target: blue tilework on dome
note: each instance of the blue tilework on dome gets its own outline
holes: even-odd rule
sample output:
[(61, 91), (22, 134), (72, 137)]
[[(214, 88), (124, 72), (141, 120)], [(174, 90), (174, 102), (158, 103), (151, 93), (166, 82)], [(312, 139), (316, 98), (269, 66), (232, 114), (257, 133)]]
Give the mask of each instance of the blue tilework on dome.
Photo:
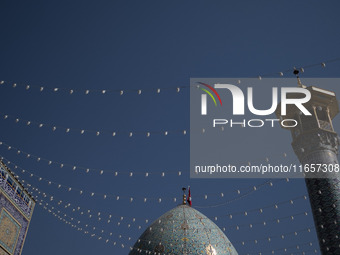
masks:
[(219, 228), (219, 227), (204, 215), (198, 211), (186, 205), (179, 205), (163, 215), (150, 225), (139, 238), (130, 252), (129, 255), (145, 254), (162, 255), (181, 255), (185, 254), (216, 255), (237, 255), (237, 252), (227, 237)]

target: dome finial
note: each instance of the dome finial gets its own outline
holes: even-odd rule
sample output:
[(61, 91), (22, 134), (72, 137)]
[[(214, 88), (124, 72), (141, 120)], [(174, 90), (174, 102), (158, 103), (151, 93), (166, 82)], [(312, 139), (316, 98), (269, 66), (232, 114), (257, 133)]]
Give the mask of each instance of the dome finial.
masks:
[(186, 188), (184, 187), (182, 188), (183, 194), (183, 205), (186, 205), (186, 193), (185, 195)]
[(188, 192), (189, 190), (188, 197), (187, 201), (190, 207), (192, 206), (191, 194), (190, 187), (189, 185), (188, 188)]

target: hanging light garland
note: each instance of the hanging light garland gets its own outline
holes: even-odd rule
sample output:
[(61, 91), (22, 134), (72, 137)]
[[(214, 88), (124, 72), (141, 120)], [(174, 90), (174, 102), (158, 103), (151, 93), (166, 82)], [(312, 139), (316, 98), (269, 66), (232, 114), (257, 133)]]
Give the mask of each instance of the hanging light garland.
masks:
[(144, 95), (149, 93), (156, 94), (163, 94), (163, 92), (171, 92), (180, 93), (184, 89), (190, 87), (188, 86), (167, 87), (159, 88), (155, 88), (133, 89), (81, 89), (71, 88), (53, 87), (55, 88), (45, 86), (29, 85), (22, 83), (14, 82), (5, 80), (0, 81), (0, 85), (7, 85), (13, 87), (11, 88), (16, 88), (21, 87), (28, 91), (32, 89), (35, 89), (42, 93), (47, 92), (51, 92), (56, 94), (61, 93), (72, 95), (76, 94), (89, 95), (112, 95), (125, 96), (131, 94)]
[[(244, 229), (248, 231), (254, 228), (254, 226), (260, 226), (265, 227), (271, 224), (271, 223), (278, 224), (282, 223), (284, 221), (289, 220), (294, 221), (297, 217), (304, 216), (306, 217), (310, 215), (308, 212), (304, 211), (298, 213), (287, 216), (276, 218), (274, 218), (262, 221), (252, 222), (254, 223), (239, 224), (229, 225), (225, 227), (222, 228), (223, 232), (226, 229), (234, 229), (237, 231)], [(210, 228), (205, 228), (207, 227), (199, 228), (194, 228), (194, 229), (189, 227), (188, 230), (194, 231), (195, 230), (206, 230), (210, 231), (212, 229)], [(195, 221), (197, 221), (197, 219), (193, 218), (191, 219), (187, 219), (185, 220), (189, 222), (190, 220)], [(217, 221), (218, 217), (213, 218), (215, 219), (211, 219), (213, 221)], [(152, 231), (152, 227), (149, 227), (149, 231)], [(172, 232), (172, 228), (169, 228), (168, 230)], [(163, 230), (167, 230), (167, 229), (167, 228), (163, 228)], [(210, 218), (206, 217), (206, 219), (210, 219)], [(157, 222), (160, 223), (162, 222)]]
[[(141, 89), (137, 89), (139, 90), (135, 90), (127, 91), (119, 90), (119, 95), (125, 95), (124, 92), (137, 92), (139, 96), (140, 95), (143, 94)], [(282, 248), (275, 251), (279, 251), (282, 250), (286, 251), (291, 248), (295, 248), (299, 250), (301, 246), (303, 246), (306, 244), (301, 244), (303, 245), (298, 245), (286, 248)], [(53, 88), (53, 92), (57, 92), (61, 90), (69, 91), (71, 95), (72, 94), (76, 91), (72, 89), (67, 89)], [(326, 63), (338, 61), (340, 60), (340, 58), (339, 58), (331, 60), (320, 63), (323, 68), (326, 67)], [(108, 92), (118, 92), (117, 90), (107, 91), (109, 90), (95, 90), (95, 92), (100, 92), (101, 94), (105, 94)], [(305, 68), (316, 66), (316, 64), (312, 64), (314, 65), (305, 66), (303, 69), (301, 66), (300, 70), (303, 72)], [(190, 87), (188, 86), (184, 86), (182, 87), (178, 87), (177, 86), (176, 91), (178, 94), (181, 90), (181, 88)], [(286, 219), (289, 217), (285, 217), (283, 218), (272, 220), (277, 222), (278, 224), (282, 219)], [(294, 214), (296, 215), (289, 216), (292, 221), (296, 216), (301, 215), (299, 214)], [(89, 131), (92, 132), (96, 132), (97, 137), (98, 136), (103, 132), (99, 131)], [(77, 130), (83, 133), (88, 132), (88, 130), (81, 129)], [(87, 95), (91, 92), (92, 94), (92, 90), (85, 90), (85, 94)], [(1, 80), (0, 85), (5, 84), (10, 82), (2, 81)], [(65, 128), (65, 132), (70, 132), (71, 128)], [(26, 90), (29, 90), (31, 87), (30, 85), (26, 85)], [(41, 92), (45, 90), (44, 86), (39, 88)], [(52, 126), (51, 124), (53, 131), (60, 127)], [(129, 136), (131, 137), (135, 134), (133, 132), (129, 132)], [(279, 76), (283, 76), (285, 72), (279, 72)], [(52, 210), (45, 207), (43, 208), (46, 209), (52, 214)], [(267, 75), (261, 75), (257, 77), (261, 80), (261, 78)], [(67, 224), (72, 224), (64, 219), (63, 221)], [(295, 253), (294, 254), (305, 254), (304, 250), (302, 253), (301, 252)], [(26, 121), (28, 126), (32, 123), (30, 121)], [(164, 131), (164, 135), (168, 135), (168, 131)], [(157, 93), (159, 94), (161, 90), (162, 89), (157, 89)], [(312, 244), (310, 241), (307, 245), (312, 246)], [(13, 88), (17, 86), (17, 84), (13, 84)], [(77, 228), (77, 226), (73, 224), (72, 227)], [(97, 239), (102, 240), (102, 236)], [(273, 253), (274, 254), (274, 250), (269, 251)], [(41, 176), (38, 181), (42, 180)], [(317, 253), (317, 251), (315, 248), (314, 252)], [(186, 132), (184, 129), (184, 134), (185, 136)], [(65, 165), (61, 164), (60, 166), (62, 167)], [(304, 215), (308, 215), (305, 211)], [(108, 238), (105, 242), (109, 242)], [(125, 247), (122, 243), (122, 247), (124, 248)], [(207, 195), (205, 195), (206, 200), (207, 199)], [(284, 233), (281, 237), (286, 235)], [(237, 226), (238, 228), (243, 225), (239, 225), (241, 226)], [(19, 118), (17, 122), (21, 121), (19, 120)], [(103, 169), (102, 171), (101, 169), (101, 175), (102, 173)], [(151, 254), (150, 250), (148, 252)], [(37, 87), (38, 86), (34, 86), (32, 87)], [(92, 191), (91, 196), (92, 194), (94, 194)], [(309, 231), (310, 233), (310, 229), (309, 227)], [(258, 252), (255, 254), (259, 254)], [(115, 133), (114, 131), (112, 134)]]
[(238, 243), (242, 244), (242, 246), (245, 246), (247, 244), (258, 244), (260, 240), (261, 241), (265, 241), (269, 242), (269, 243), (275, 239), (279, 239), (283, 240), (288, 237), (291, 236), (298, 236), (299, 234), (307, 232), (307, 233), (311, 233), (314, 228), (315, 230), (315, 227), (314, 226), (310, 226), (310, 227), (297, 230), (284, 233), (279, 235), (275, 235), (261, 238), (248, 240), (240, 241), (234, 241), (233, 244), (237, 244)]
[[(60, 162), (49, 159), (26, 152), (16, 147), (10, 145), (4, 142), (0, 141), (0, 146), (4, 146), (10, 151), (15, 151), (19, 155), (23, 156), (28, 159), (33, 159), (40, 163), (47, 163), (48, 166), (54, 165), (63, 168), (67, 168), (73, 171), (81, 170), (86, 173), (95, 172), (101, 175), (105, 173), (113, 174), (116, 178), (123, 175), (127, 176), (132, 177), (138, 176), (147, 178), (151, 176), (159, 176), (163, 178), (168, 176), (170, 174), (179, 176), (179, 177), (183, 175), (183, 171), (169, 170), (147, 171), (116, 170), (112, 170), (79, 166), (79, 165)], [(254, 159), (251, 161), (246, 161), (242, 162), (249, 165), (253, 162), (261, 161), (266, 160), (264, 161), (269, 162), (271, 157), (272, 158), (278, 157), (286, 159), (288, 154), (284, 152), (270, 157), (266, 157), (262, 158)], [(221, 197), (223, 197), (225, 193), (220, 193)], [(189, 173), (189, 170), (185, 171)], [(205, 194), (208, 196), (209, 194)]]
[[(155, 201), (159, 203), (166, 201), (171, 201), (177, 203), (177, 197), (155, 197), (135, 196), (131, 196), (131, 197), (123, 195), (118, 194), (112, 195), (114, 194), (107, 194), (90, 191), (88, 191), (81, 189), (72, 187), (59, 183), (57, 183), (49, 179), (40, 176), (35, 174), (31, 171), (29, 171), (19, 166), (8, 160), (2, 156), (0, 156), (1, 160), (6, 160), (8, 165), (13, 165), (14, 169), (19, 169), (23, 174), (27, 173), (30, 178), (36, 178), (39, 182), (43, 181), (50, 185), (54, 185), (59, 189), (63, 189), (69, 192), (73, 191), (78, 193), (77, 194), (81, 196), (84, 195), (88, 195), (91, 197), (98, 197), (104, 199), (112, 199), (115, 201), (119, 201), (123, 199), (130, 201), (132, 204), (136, 199), (141, 200), (145, 203), (151, 201)], [(288, 182), (290, 179), (278, 179), (274, 181), (266, 181), (256, 186), (252, 186), (249, 192), (249, 187), (245, 193), (238, 189), (238, 190), (233, 191), (239, 195), (235, 198), (223, 203), (217, 205), (203, 206), (197, 206), (197, 208), (208, 208), (220, 206), (225, 205), (250, 195), (261, 188), (267, 186), (272, 187), (274, 182), (280, 182), (284, 181)], [(204, 197), (205, 201), (208, 197), (205, 193)], [(16, 176), (18, 179), (19, 177), (17, 174)]]
[[(8, 85), (14, 88), (21, 87), (28, 91), (34, 89), (38, 91), (42, 94), (46, 92), (69, 94), (70, 95), (76, 94), (89, 95), (111, 95), (124, 96), (132, 94), (138, 95), (153, 94), (159, 95), (166, 91), (167, 92), (171, 92), (180, 93), (183, 89), (190, 88), (190, 86), (177, 86), (161, 88), (149, 88), (141, 89), (143, 88), (135, 89), (85, 89), (68, 88), (58, 87), (52, 87), (33, 85), (25, 83), (20, 83), (7, 80), (0, 80), (0, 86)], [(296, 67), (274, 73), (257, 75), (255, 78), (262, 80), (262, 78), (275, 76), (282, 77), (287, 73), (289, 73), (294, 70), (298, 70), (303, 73), (306, 69), (319, 66), (325, 68), (328, 63), (340, 62), (340, 57), (316, 63), (307, 65), (297, 68)], [(241, 84), (241, 79), (236, 82)]]
[[(289, 251), (287, 250), (295, 249), (299, 251), (296, 253), (289, 253), (292, 254), (301, 254), (305, 251), (300, 251), (301, 247), (308, 246), (306, 247), (311, 247), (315, 244), (313, 243), (319, 243), (315, 240), (314, 240), (310, 242), (307, 242), (300, 244), (299, 243), (294, 245), (277, 249), (272, 250), (268, 250), (257, 252), (247, 253), (243, 255), (251, 255), (256, 254), (256, 255), (269, 253), (270, 254), (276, 254), (276, 252), (283, 251), (284, 251), (285, 253)], [(314, 249), (314, 253), (318, 253), (318, 250), (316, 249)], [(305, 253), (309, 255), (311, 253)]]
[(120, 136), (120, 135), (132, 138), (138, 136), (144, 136), (148, 138), (152, 137), (155, 135), (159, 136), (177, 135), (181, 135), (185, 136), (190, 132), (185, 129), (181, 130), (173, 130), (151, 131), (127, 131), (115, 130), (111, 131), (107, 130), (94, 130), (82, 128), (77, 128), (63, 127), (58, 125), (50, 124), (38, 121), (23, 119), (16, 116), (0, 113), (0, 117), (6, 120), (13, 120), (16, 124), (23, 123), (28, 127), (47, 128), (53, 132), (61, 130), (64, 134), (68, 134), (72, 131), (81, 135), (87, 134), (91, 134), (97, 136), (108, 135), (106, 136), (115, 137)]
[[(59, 200), (56, 204), (61, 207), (63, 206), (65, 210), (66, 209), (71, 209), (72, 213), (78, 213), (80, 217), (81, 216), (87, 216), (88, 218), (92, 218), (92, 219), (97, 217), (98, 221), (107, 222), (107, 224), (113, 223), (113, 217), (115, 217), (119, 219), (116, 224), (117, 226), (121, 226), (122, 221), (129, 219), (132, 222), (126, 222), (126, 224), (129, 229), (132, 225), (132, 224), (137, 222), (137, 220), (142, 221), (143, 221), (147, 224), (150, 221), (141, 217), (135, 217), (123, 216), (116, 214), (112, 213), (108, 213), (97, 211), (93, 211), (88, 209), (82, 208), (79, 206), (72, 206), (70, 202)], [(28, 185), (32, 190), (32, 194), (37, 194), (41, 195), (45, 198), (46, 198), (51, 202), (56, 200), (54, 196), (51, 196), (46, 193), (41, 191), (33, 186), (29, 184)], [(138, 229), (141, 229), (141, 226), (139, 224)], [(107, 220), (103, 218), (106, 216)]]
[[(39, 205), (43, 207), (46, 211), (56, 217), (61, 221), (70, 226), (92, 237), (98, 236), (98, 240), (103, 240), (107, 243), (113, 243), (115, 246), (118, 242), (103, 238), (102, 235), (107, 232), (102, 229), (99, 235), (94, 233), (89, 232), (95, 230), (99, 231), (100, 228), (87, 224), (83, 227), (79, 225), (82, 222), (63, 213), (64, 217), (60, 216), (61, 212), (59, 209), (58, 212), (54, 212), (55, 207), (49, 207), (49, 204), (40, 199)], [(293, 236), (297, 236), (303, 232), (307, 232), (311, 233), (311, 229), (315, 227), (310, 227), (281, 234), (252, 240), (240, 241), (232, 242), (235, 243), (239, 243), (245, 246), (253, 244), (257, 244), (261, 241), (266, 241), (270, 243), (273, 239), (278, 238), (284, 240), (288, 236), (292, 235)], [(271, 250), (270, 251), (273, 255), (277, 251), (282, 251), (282, 250), (286, 252), (291, 249), (295, 249), (300, 250), (304, 246), (313, 246), (313, 242), (307, 242), (309, 243), (297, 244), (292, 246)], [(137, 242), (145, 241), (152, 242), (152, 240), (148, 240), (138, 239)], [(121, 234), (117, 234), (119, 239), (123, 237)], [(123, 248), (128, 247), (122, 243), (121, 246)], [(249, 254), (263, 254), (260, 252), (258, 253), (246, 253)], [(110, 238), (112, 238), (113, 234), (111, 231)], [(133, 238), (128, 237), (129, 242)], [(63, 218), (68, 216), (69, 220)], [(130, 247), (130, 251), (131, 250), (136, 248)], [(317, 251), (315, 248), (314, 252), (317, 253)]]
[[(149, 201), (156, 201), (160, 203), (165, 200), (169, 200), (175, 202), (178, 200), (171, 197), (149, 197), (137, 196), (131, 197), (123, 195), (117, 194), (106, 194), (98, 192), (88, 191), (79, 188), (71, 187), (67, 185), (62, 184), (40, 176), (17, 165), (12, 162), (1, 156), (0, 155), (1, 160), (6, 160), (8, 165), (13, 165), (14, 169), (19, 169), (22, 173), (26, 173), (28, 174), (30, 178), (36, 178), (39, 182), (43, 181), (47, 183), (49, 185), (53, 185), (59, 189), (63, 189), (67, 191), (67, 192), (71, 192), (73, 191), (80, 195), (88, 195), (91, 197), (99, 197), (105, 199), (112, 199), (115, 201), (125, 200), (129, 200), (132, 204), (136, 199), (143, 200), (144, 202)], [(19, 178), (18, 174), (16, 177)]]
[[(251, 188), (244, 192), (241, 192), (239, 189), (237, 190), (236, 191), (238, 195), (238, 196), (230, 200), (223, 203), (216, 204), (212, 205), (202, 206), (193, 206), (196, 208), (214, 208), (227, 205), (233, 202), (248, 196), (252, 194), (256, 191), (263, 187), (267, 186), (272, 187), (274, 186), (274, 182), (281, 182), (286, 181), (284, 182), (289, 182), (289, 178), (284, 178), (286, 179), (279, 179), (266, 181), (256, 186), (252, 186)], [(204, 195), (204, 199), (208, 199), (208, 195)], [(224, 192), (223, 194), (222, 192), (223, 196), (220, 197), (224, 197)]]
[(265, 206), (260, 207), (243, 211), (230, 212), (230, 213), (218, 216), (219, 217), (227, 217), (230, 219), (234, 219), (232, 218), (239, 215), (242, 216), (247, 216), (252, 213), (255, 213), (262, 214), (268, 209), (275, 209), (275, 210), (279, 209), (282, 205), (287, 204), (294, 205), (296, 201), (300, 200), (304, 199), (303, 200), (307, 201), (307, 195), (301, 195), (303, 196), (296, 197), (288, 200), (282, 201)]
[[(289, 232), (280, 234), (281, 235), (276, 235), (265, 237), (262, 238), (249, 240), (232, 242), (234, 244), (240, 244), (244, 246), (255, 244), (259, 244), (263, 243), (263, 240), (266, 244), (267, 242), (269, 243), (276, 239), (285, 240), (287, 237), (292, 236), (296, 237), (297, 236), (302, 233), (306, 232), (311, 233), (314, 227), (309, 227), (311, 228), (306, 228)], [(136, 242), (145, 242), (158, 244), (160, 242), (149, 240), (139, 238)], [(196, 230), (200, 231), (204, 230), (201, 228), (196, 228), (192, 229), (188, 229), (191, 231), (196, 231)], [(203, 229), (209, 232), (213, 229)], [(219, 230), (218, 226), (215, 230)], [(162, 230), (165, 231), (165, 229)]]
[[(249, 244), (258, 244), (259, 242), (264, 240), (270, 242), (275, 238), (279, 238), (283, 240), (287, 238), (287, 237), (291, 235), (296, 236), (303, 232), (307, 232), (311, 233), (311, 230), (315, 227), (308, 227), (310, 228), (306, 228), (298, 230), (292, 231), (278, 235), (270, 236), (252, 240), (237, 241), (232, 243), (239, 243), (243, 245), (241, 246), (245, 246)], [(68, 220), (62, 219), (61, 215), (58, 217), (59, 219), (67, 224), (71, 225), (72, 227), (77, 228), (76, 224), (80, 224), (82, 222), (78, 220), (77, 220), (73, 217), (67, 215), (67, 214), (63, 213), (64, 217), (68, 217), (70, 219)], [(49, 205), (49, 204), (41, 199), (40, 200), (38, 196), (34, 196), (37, 198), (37, 202), (39, 200), (39, 204), (45, 203), (44, 209), (56, 216), (56, 212), (51, 211), (55, 209), (53, 206), (50, 210), (45, 207)], [(278, 223), (282, 220), (290, 218), (293, 221), (295, 217), (302, 214), (300, 213), (293, 216), (283, 217), (279, 219), (270, 220), (266, 221), (269, 222), (274, 221)], [(100, 228), (87, 224), (86, 224), (84, 229), (87, 229), (87, 230), (83, 231), (87, 234), (89, 233), (89, 229), (96, 230), (100, 231)], [(304, 244), (300, 245), (297, 245), (296, 248), (300, 250), (300, 247), (304, 245)], [(120, 234), (119, 234), (117, 234), (120, 239), (124, 236)], [(82, 232), (83, 228), (78, 227), (78, 230)], [(106, 239), (106, 243), (108, 243), (111, 241), (108, 239)], [(103, 234), (105, 231), (102, 229), (100, 233)], [(140, 241), (144, 241), (146, 240), (140, 239), (138, 239), (139, 243)], [(283, 249), (287, 251), (290, 247)], [(91, 234), (92, 237), (97, 235), (95, 234)], [(102, 236), (97, 239), (102, 240)], [(110, 238), (113, 234), (111, 231), (110, 236)], [(59, 215), (61, 212), (59, 209), (58, 211)], [(237, 230), (239, 230), (240, 229), (238, 225)], [(131, 237), (128, 237), (129, 240), (131, 240)], [(303, 215), (308, 215), (305, 213), (303, 213)], [(309, 245), (311, 246), (310, 242)], [(266, 224), (263, 225), (266, 226)], [(152, 231), (151, 228), (150, 231)], [(76, 221), (77, 223), (74, 222)], [(255, 222), (254, 225), (256, 224)], [(215, 228), (218, 229), (220, 228)]]
[[(308, 227), (310, 228), (306, 228), (289, 232), (279, 235), (263, 238), (251, 240), (239, 241), (233, 243), (240, 243), (244, 246), (248, 244), (257, 244), (262, 240), (266, 240), (270, 242), (275, 238), (281, 238), (282, 240), (288, 238), (286, 237), (292, 235), (297, 236), (300, 232), (304, 232), (306, 231), (310, 233), (314, 227)], [(298, 213), (293, 215), (280, 218), (277, 218), (261, 222), (254, 223), (249, 225), (249, 228), (253, 228), (254, 225), (260, 225), (267, 226), (269, 222), (273, 222), (278, 224), (285, 220), (289, 219), (293, 221), (297, 216), (301, 216), (302, 215), (306, 216), (309, 214), (306, 212), (301, 212), (303, 213)], [(248, 226), (247, 224), (243, 224), (245, 225), (241, 225), (229, 226), (228, 228), (236, 227), (236, 230), (240, 230), (242, 226)], [(289, 201), (288, 200), (283, 202), (275, 203), (275, 209), (277, 209), (279, 204), (287, 203)], [(292, 202), (300, 198), (290, 199), (289, 202), (291, 204), (295, 204)], [(268, 208), (271, 206), (265, 206), (261, 208)], [(98, 229), (100, 228), (93, 227), (93, 231), (94, 229)], [(196, 228), (193, 230), (198, 230), (200, 229)], [(121, 238), (122, 236), (120, 233), (119, 237)], [(141, 229), (141, 226), (139, 226), (139, 229)], [(225, 232), (225, 228), (221, 228), (224, 230)], [(306, 199), (305, 195), (303, 198)], [(258, 211), (262, 212), (261, 209)], [(88, 223), (86, 226), (89, 227)], [(102, 233), (104, 232), (102, 229)], [(129, 236), (129, 240), (131, 239)], [(66, 214), (63, 215), (66, 216)], [(217, 220), (216, 217), (215, 220)], [(110, 235), (112, 235), (111, 232)], [(249, 212), (251, 211), (250, 209)]]
[[(313, 243), (317, 243), (316, 239), (312, 242), (308, 242), (300, 244), (295, 244), (294, 246), (290, 246), (277, 249), (268, 250), (266, 251), (262, 251), (250, 253), (244, 253), (239, 255), (250, 255), (254, 254), (258, 255), (267, 254), (265, 253), (275, 254), (280, 251), (284, 251), (285, 253), (289, 250), (293, 249), (297, 249), (299, 251), (296, 253), (290, 253), (290, 255), (294, 255), (301, 254), (305, 255), (308, 254), (308, 255), (311, 253), (306, 253), (312, 250), (304, 251), (302, 251), (300, 252), (301, 247), (308, 246), (310, 247), (314, 245)], [(147, 250), (143, 249), (134, 247), (130, 247), (130, 250), (135, 250), (141, 254), (147, 254), (158, 255), (160, 254), (153, 252), (155, 251)], [(173, 255), (170, 253), (163, 253), (159, 255)], [(315, 249), (313, 250), (315, 254), (319, 252), (317, 251), (319, 250)]]
[[(268, 223), (273, 222), (279, 223), (284, 220), (289, 219), (293, 220), (298, 216), (303, 215), (307, 216), (309, 214), (306, 212), (303, 213), (300, 213), (285, 217), (272, 219), (267, 221), (254, 223), (247, 225), (249, 224), (239, 225), (230, 226), (227, 228), (235, 227), (237, 231), (238, 230), (242, 227), (246, 226), (250, 228), (253, 228), (254, 225), (261, 225), (266, 226)], [(249, 213), (245, 212), (245, 216), (249, 215), (247, 214)], [(215, 221), (219, 220), (217, 219), (219, 218), (215, 217)], [(289, 203), (293, 204), (293, 200), (289, 200), (292, 201)], [(276, 204), (275, 208), (278, 208), (277, 203)], [(23, 182), (24, 184), (24, 181)]]
[(113, 174), (113, 176), (118, 177), (122, 175), (128, 175), (129, 177), (140, 176), (147, 178), (148, 177), (157, 175), (161, 177), (165, 177), (169, 174), (180, 176), (182, 176), (182, 171), (171, 171), (167, 170), (153, 171), (135, 171), (113, 170), (107, 170), (95, 168), (86, 167), (73, 164), (64, 163), (44, 158), (27, 152), (21, 150), (13, 146), (7, 144), (1, 141), (0, 142), (0, 146), (6, 146), (7, 150), (14, 151), (19, 155), (21, 155), (29, 159), (33, 159), (40, 163), (45, 162), (49, 166), (53, 165), (57, 166), (61, 168), (68, 168), (72, 170), (72, 171), (81, 170), (86, 173), (95, 172), (101, 175), (105, 173)]
[[(64, 208), (71, 208), (73, 212), (78, 212), (82, 215), (84, 215), (84, 210), (88, 215), (90, 219), (94, 215), (98, 215), (98, 220), (101, 221), (105, 215), (109, 215), (108, 216), (107, 224), (111, 223), (112, 215), (121, 219), (117, 222), (118, 226), (120, 225), (122, 220), (128, 218), (132, 219), (133, 224), (138, 219), (143, 219), (140, 217), (128, 217), (111, 214), (100, 212), (96, 212), (86, 209), (81, 210), (80, 206), (75, 206), (71, 207), (71, 203), (65, 201), (59, 200), (58, 205), (65, 204)], [(247, 216), (253, 212), (257, 212), (261, 214), (263, 213), (263, 208), (269, 208), (271, 207), (276, 209), (280, 208), (277, 206), (288, 203), (294, 206), (294, 202), (302, 198), (302, 197), (298, 197), (285, 201), (278, 202), (273, 205), (269, 205), (262, 207), (245, 211), (241, 215)], [(49, 195), (46, 193), (41, 191), (37, 188), (26, 182), (23, 179), (22, 182), (29, 186), (32, 190), (41, 194), (45, 197), (50, 196), (50, 201), (54, 201), (56, 199), (54, 195)], [(231, 213), (212, 217), (212, 220), (216, 221), (220, 218), (228, 217), (231, 221), (234, 216), (242, 212), (235, 212)], [(253, 225), (260, 224), (266, 226), (268, 222), (259, 222), (261, 223), (248, 224), (251, 229)], [(294, 221), (294, 217), (299, 216), (297, 215), (292, 215), (283, 219), (289, 218)], [(234, 225), (238, 231), (240, 229), (240, 225)], [(275, 219), (276, 223), (280, 223), (280, 219)], [(145, 223), (148, 223), (150, 221), (147, 219), (145, 219)], [(198, 220), (195, 218), (191, 219), (188, 219), (188, 221), (193, 220)], [(303, 196), (304, 200), (308, 200), (306, 196)], [(308, 216), (308, 213), (304, 211), (304, 215)], [(128, 224), (128, 228), (130, 228), (132, 224)], [(206, 217), (207, 220), (211, 218)], [(141, 226), (138, 227), (141, 229)], [(225, 228), (222, 229), (225, 231)], [(303, 213), (299, 214), (300, 215)]]
[[(109, 243), (114, 245), (115, 246), (117, 245), (117, 241), (114, 241), (109, 238), (112, 238), (112, 233), (108, 234), (111, 236), (108, 238), (103, 238), (104, 230), (101, 230), (100, 235), (90, 231), (96, 230), (96, 227), (92, 227), (92, 230), (88, 230), (89, 226), (87, 223), (85, 226), (80, 226), (81, 222), (77, 220), (77, 223), (74, 223), (75, 219), (71, 218), (68, 220), (64, 218), (65, 217), (70, 217), (65, 214), (63, 218), (62, 216), (61, 216), (56, 212), (55, 212), (53, 207), (49, 208), (47, 203), (43, 204), (43, 200), (42, 200), (37, 204), (39, 205), (45, 210), (49, 213), (56, 217), (62, 222), (63, 222), (67, 225), (71, 225), (70, 226), (78, 231), (82, 232), (86, 235), (88, 235), (91, 237), (95, 237), (99, 240), (102, 240), (106, 242), (104, 243)], [(126, 246), (123, 244), (119, 245), (123, 248)], [(119, 239), (122, 236), (118, 236)], [(131, 240), (130, 236), (128, 239)]]

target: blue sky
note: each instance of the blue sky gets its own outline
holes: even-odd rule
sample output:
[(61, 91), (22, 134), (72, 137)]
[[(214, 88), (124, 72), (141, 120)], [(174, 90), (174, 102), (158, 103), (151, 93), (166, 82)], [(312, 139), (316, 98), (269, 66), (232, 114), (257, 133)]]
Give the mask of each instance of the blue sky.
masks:
[[(176, 87), (189, 86), (191, 77), (255, 77), (262, 74), (275, 74), (281, 71), (339, 57), (339, 3), (335, 1), (176, 1), (127, 1), (0, 1), (0, 80), (7, 81), (0, 88), (2, 99), (0, 103), (0, 141), (38, 157), (62, 163), (107, 171), (101, 176), (98, 171), (84, 171), (32, 159), (1, 146), (0, 154), (13, 163), (43, 178), (72, 188), (71, 192), (17, 171), (19, 177), (50, 196), (38, 195), (50, 205), (84, 225), (96, 226), (96, 237), (91, 237), (61, 222), (37, 204), (22, 255), (45, 254), (127, 254), (129, 250), (120, 246), (132, 246), (147, 225), (144, 219), (154, 220), (177, 204), (171, 198), (180, 199), (182, 186), (191, 186), (194, 206), (202, 206), (201, 211), (213, 219), (218, 216), (217, 225), (226, 228), (226, 233), (240, 254), (277, 250), (277, 254), (283, 254), (286, 247), (292, 253), (318, 249), (309, 203), (304, 199), (281, 204), (276, 210), (273, 205), (307, 195), (304, 180), (273, 181), (273, 186), (266, 186), (241, 199), (213, 208), (208, 206), (224, 203), (237, 197), (237, 190), (244, 192), (266, 181), (261, 179), (213, 180), (197, 180), (189, 178), (189, 136), (170, 132), (176, 130), (189, 130), (189, 88), (184, 88), (177, 92)], [(239, 144), (226, 142), (226, 157), (246, 162), (268, 158), (276, 162), (298, 163), (290, 145), (291, 138), (288, 132), (277, 128), (269, 141), (264, 134), (258, 136), (265, 141), (257, 150), (247, 148), (247, 137), (239, 136)], [(307, 69), (303, 77), (339, 77), (339, 63), (335, 62), (324, 67), (319, 66)], [(267, 237), (277, 236), (310, 228), (312, 233), (306, 232), (266, 241)], [(85, 132), (82, 136), (79, 129), (118, 131), (115, 137), (108, 133)], [(52, 125), (48, 127), (27, 126), (21, 119)], [(88, 210), (101, 213), (101, 220), (79, 212)], [(71, 95), (65, 90), (53, 92), (53, 88), (73, 89), (77, 92)], [(102, 194), (119, 195), (122, 199), (102, 198)], [(60, 128), (52, 132), (53, 125), (70, 129), (69, 134)], [(56, 204), (60, 199), (71, 207), (65, 208)], [(107, 224), (108, 214), (116, 215), (111, 222)], [(263, 221), (273, 222), (280, 218), (281, 222), (262, 225)], [(4, 114), (12, 115), (15, 119), (4, 120)], [(102, 95), (98, 90), (116, 91)], [(145, 178), (145, 172), (157, 173)], [(253, 213), (234, 215), (255, 209)], [(156, 134), (169, 130), (169, 135)], [(114, 171), (127, 173), (115, 176)], [(267, 207), (261, 215), (258, 209)], [(80, 196), (77, 189), (83, 190), (84, 194)], [(127, 175), (131, 171), (135, 173), (131, 178)], [(138, 96), (137, 89), (142, 89), (142, 94)], [(151, 132), (151, 137), (146, 137), (146, 132)], [(284, 73), (289, 77), (293, 77), (292, 73)], [(233, 219), (224, 216), (234, 214)], [(111, 240), (106, 244), (104, 236)], [(150, 198), (145, 204), (143, 197)], [(305, 243), (313, 242), (312, 248)], [(52, 194), (55, 200), (48, 201)], [(296, 214), (294, 220), (287, 219)]]

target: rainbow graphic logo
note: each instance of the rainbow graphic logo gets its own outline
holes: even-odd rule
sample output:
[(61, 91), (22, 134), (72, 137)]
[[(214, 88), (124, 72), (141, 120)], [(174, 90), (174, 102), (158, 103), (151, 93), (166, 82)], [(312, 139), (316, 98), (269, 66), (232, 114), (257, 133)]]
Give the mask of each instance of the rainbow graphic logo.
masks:
[(201, 113), (202, 115), (206, 115), (207, 113), (207, 95), (208, 94), (212, 99), (213, 100), (216, 107), (217, 107), (217, 102), (213, 94), (208, 90), (209, 89), (212, 91), (215, 94), (219, 101), (221, 106), (222, 106), (222, 101), (219, 95), (215, 89), (216, 88), (214, 88), (208, 84), (200, 82), (196, 82), (198, 83), (203, 86), (204, 86), (208, 89), (203, 88), (201, 87), (198, 88), (205, 92), (208, 93), (206, 94), (202, 94), (201, 99)]

